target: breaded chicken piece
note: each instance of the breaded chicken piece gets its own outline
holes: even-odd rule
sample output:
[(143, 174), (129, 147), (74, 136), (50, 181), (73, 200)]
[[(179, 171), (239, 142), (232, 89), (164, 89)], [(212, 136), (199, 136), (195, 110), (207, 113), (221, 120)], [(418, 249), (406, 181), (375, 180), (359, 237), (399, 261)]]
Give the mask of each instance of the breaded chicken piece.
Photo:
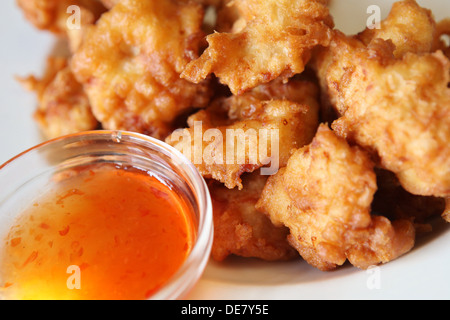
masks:
[[(450, 193), (450, 146), (448, 142), (450, 138), (450, 90), (448, 86), (449, 80), (450, 62), (440, 51), (426, 52), (438, 46), (437, 36), (441, 33), (428, 10), (420, 8), (414, 1), (405, 1), (395, 4), (390, 15), (381, 25), (381, 30), (363, 32), (360, 36), (364, 42), (355, 37), (349, 37), (338, 31), (334, 32), (333, 40), (329, 47), (321, 49), (314, 62), (323, 93), (322, 101), (328, 100), (328, 109), (333, 108), (339, 118), (332, 126), (338, 134), (365, 148), (378, 158), (379, 166), (395, 173), (403, 187), (409, 192), (417, 195), (441, 197), (448, 197)], [(401, 26), (415, 20), (414, 26), (403, 28)]]
[(240, 94), (261, 84), (269, 82), (279, 77), (285, 80), (303, 71), (311, 56), (311, 49), (319, 45), (327, 46), (331, 37), (331, 30), (334, 25), (324, 0), (235, 0), (234, 3), (245, 21), (241, 21), (239, 28), (233, 28), (235, 32), (231, 33), (217, 33), (211, 34), (206, 38), (209, 46), (199, 58), (189, 63), (183, 72), (181, 77), (197, 83), (206, 78), (212, 73), (216, 75), (222, 84), (227, 85), (233, 94)]
[[(419, 195), (443, 197), (450, 196), (450, 146), (448, 142), (450, 138), (450, 94), (449, 81), (450, 61), (439, 51), (435, 53), (419, 55), (407, 54), (400, 60), (384, 60), (382, 51), (375, 48), (372, 52), (368, 50), (367, 55), (353, 55), (354, 66), (345, 72), (339, 83), (339, 99), (337, 99), (337, 109), (341, 111), (342, 116), (333, 123), (333, 128), (341, 135), (376, 153), (382, 167), (395, 173), (405, 189), (411, 193)], [(371, 53), (375, 52), (375, 59)]]
[(357, 38), (363, 42), (367, 47), (375, 39), (391, 40), (395, 46), (394, 55), (396, 58), (400, 58), (407, 53), (410, 52), (419, 54), (431, 52), (436, 45), (436, 24), (432, 12), (425, 8), (420, 7), (415, 0), (405, 0), (394, 3), (390, 12), (387, 18), (381, 22), (380, 28), (367, 29), (359, 34)]
[[(337, 30), (329, 47), (322, 50), (315, 61), (323, 93), (329, 97), (329, 101), (340, 118), (334, 122), (332, 126), (338, 134), (364, 147), (379, 159), (379, 166), (395, 173), (403, 186), (408, 192), (419, 195), (441, 197), (450, 196), (450, 146), (448, 142), (450, 138), (450, 91), (448, 87), (449, 79), (450, 61), (439, 51), (431, 53), (423, 53), (405, 52), (401, 58), (394, 58), (395, 47), (392, 42), (379, 39), (372, 40), (368, 46), (354, 37), (348, 37)], [(430, 41), (430, 37), (425, 38)]]
[[(94, 23), (106, 9), (98, 0), (16, 0), (18, 5), (22, 10), (27, 20), (31, 22), (35, 27), (41, 30), (47, 30), (55, 34), (69, 39), (72, 51), (76, 50), (82, 42), (85, 27)], [(75, 11), (71, 10), (71, 6), (75, 6), (80, 9), (78, 18), (76, 20), (74, 15)], [(75, 25), (75, 22), (79, 23), (79, 26)]]
[(263, 176), (256, 173), (244, 175), (243, 180), (244, 189), (240, 190), (234, 189), (232, 190), (228, 189), (219, 182), (212, 180), (208, 183), (213, 203), (214, 225), (214, 239), (212, 249), (212, 258), (217, 261), (222, 261), (230, 255), (235, 255), (245, 257), (251, 257), (269, 261), (286, 260), (296, 257), (299, 254), (288, 244), (287, 237), (289, 230), (285, 227), (275, 227), (265, 215), (255, 209), (255, 205), (259, 198), (263, 188), (267, 180), (267, 176)]
[(290, 81), (286, 85), (276, 80), (273, 84), (263, 85), (243, 95), (217, 99), (207, 108), (200, 111), (189, 117), (188, 122), (189, 128), (177, 130), (167, 138), (166, 142), (178, 149), (193, 162), (204, 177), (217, 180), (225, 184), (230, 189), (236, 187), (243, 188), (240, 176), (246, 172), (252, 172), (263, 167), (272, 171), (267, 174), (273, 174), (280, 166), (284, 166), (290, 156), (292, 150), (300, 147), (310, 142), (314, 135), (318, 125), (318, 117), (317, 88), (313, 83), (302, 81)]
[(197, 57), (203, 35), (201, 28), (204, 13), (201, 5), (185, 1), (152, 1), (122, 0), (102, 16), (88, 31), (81, 47), (73, 56), (71, 66), (76, 77), (84, 86), (91, 102), (94, 114), (106, 129), (135, 131), (163, 139), (175, 128), (174, 123), (178, 117), (196, 108), (204, 107), (209, 101), (211, 91), (207, 80), (196, 85), (180, 78), (180, 74), (187, 64)]
[(64, 135), (90, 130), (95, 130), (98, 126), (98, 122), (92, 113), (90, 104), (81, 84), (77, 82), (68, 65), (68, 58), (64, 57), (48, 57), (47, 68), (45, 75), (40, 79), (33, 76), (20, 80), (28, 89), (35, 92), (37, 96), (39, 104), (34, 116), (42, 132), (47, 139), (55, 138)]
[[(380, 43), (379, 39), (390, 41), (394, 56), (400, 58), (407, 53), (427, 53), (439, 46), (437, 25), (430, 10), (420, 7), (414, 0), (405, 0), (394, 3), (388, 17), (380, 22), (380, 28), (368, 29), (352, 37), (347, 37), (337, 30), (333, 35), (333, 40), (328, 49), (319, 49), (312, 61), (321, 86), (322, 95), (321, 100), (323, 118), (327, 121), (333, 121), (345, 111), (345, 106), (339, 105), (336, 100), (339, 95), (339, 84), (346, 71), (351, 71), (354, 64), (353, 55), (365, 54), (374, 57), (379, 55), (376, 51), (370, 50), (371, 45), (376, 46)], [(387, 52), (388, 60), (391, 53)], [(389, 48), (389, 42), (384, 45)]]
[(371, 215), (370, 208), (376, 188), (376, 177), (373, 170), (374, 164), (366, 153), (357, 146), (352, 147), (342, 138), (335, 135), (326, 125), (322, 124), (311, 144), (296, 151), (289, 160), (287, 166), (279, 171), (276, 175), (269, 178), (256, 208), (267, 214), (275, 225), (286, 225), (290, 230), (289, 241), (307, 262), (321, 270), (331, 270), (343, 264), (347, 259), (356, 267), (365, 269), (372, 265), (388, 262), (409, 251), (414, 246), (415, 230), (412, 223), (407, 220), (399, 220), (391, 223), (386, 217)]

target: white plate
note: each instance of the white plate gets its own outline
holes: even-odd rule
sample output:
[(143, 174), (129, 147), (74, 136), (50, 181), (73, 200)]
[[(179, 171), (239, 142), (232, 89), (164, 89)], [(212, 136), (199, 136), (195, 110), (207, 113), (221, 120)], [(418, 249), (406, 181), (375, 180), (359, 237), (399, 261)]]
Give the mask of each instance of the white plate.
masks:
[[(433, 234), (421, 240), (411, 252), (396, 260), (373, 270), (363, 271), (349, 266), (327, 273), (316, 270), (301, 260), (285, 263), (268, 263), (250, 259), (232, 258), (223, 263), (210, 262), (203, 277), (189, 297), (193, 299), (450, 299), (450, 227), (440, 223)], [(46, 57), (54, 43), (54, 38), (46, 32), (37, 31), (26, 22), (12, 0), (2, 0), (0, 4), (2, 15), (0, 22), (0, 38), (2, 42), (0, 57), (1, 68), (0, 77), (0, 164), (18, 153), (41, 142), (41, 136), (31, 116), (36, 104), (34, 95), (23, 90), (14, 77), (42, 73)], [(332, 10), (337, 28), (347, 33), (355, 33), (363, 29), (369, 16), (366, 9), (374, 3), (380, 7), (382, 17), (387, 16), (393, 0), (332, 0)], [(450, 15), (450, 2), (446, 0), (422, 0), (420, 4), (433, 10), (437, 21)]]

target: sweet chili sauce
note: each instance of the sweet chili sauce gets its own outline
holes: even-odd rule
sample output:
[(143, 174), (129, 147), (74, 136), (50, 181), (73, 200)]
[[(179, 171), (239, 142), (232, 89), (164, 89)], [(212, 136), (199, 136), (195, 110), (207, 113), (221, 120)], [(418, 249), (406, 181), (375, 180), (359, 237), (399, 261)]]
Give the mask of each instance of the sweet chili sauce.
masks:
[(0, 256), (3, 283), (0, 283), (0, 295), (15, 299), (146, 299), (162, 287), (184, 262), (191, 249), (195, 235), (192, 222), (192, 211), (179, 194), (166, 184), (138, 169), (120, 169), (110, 164), (89, 167), (61, 176), (56, 189), (44, 195), (21, 214), (4, 241)]

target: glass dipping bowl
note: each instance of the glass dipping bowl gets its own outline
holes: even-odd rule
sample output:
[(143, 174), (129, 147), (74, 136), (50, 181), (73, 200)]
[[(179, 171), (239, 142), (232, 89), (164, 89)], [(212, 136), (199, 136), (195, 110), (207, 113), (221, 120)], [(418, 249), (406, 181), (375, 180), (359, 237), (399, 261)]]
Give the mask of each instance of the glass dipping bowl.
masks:
[[(149, 172), (153, 176), (175, 188), (192, 208), (194, 215), (192, 222), (196, 233), (191, 251), (182, 265), (166, 284), (148, 299), (165, 300), (184, 299), (200, 278), (208, 262), (212, 244), (213, 234), (212, 206), (209, 192), (204, 180), (193, 164), (178, 151), (162, 141), (140, 134), (122, 131), (99, 130), (79, 133), (61, 137), (40, 144), (18, 155), (0, 166), (0, 234), (2, 241), (13, 224), (16, 217), (26, 209), (37, 198), (43, 193), (54, 176), (65, 171), (92, 164), (111, 163), (119, 167), (133, 167)], [(0, 282), (2, 276), (0, 269)]]

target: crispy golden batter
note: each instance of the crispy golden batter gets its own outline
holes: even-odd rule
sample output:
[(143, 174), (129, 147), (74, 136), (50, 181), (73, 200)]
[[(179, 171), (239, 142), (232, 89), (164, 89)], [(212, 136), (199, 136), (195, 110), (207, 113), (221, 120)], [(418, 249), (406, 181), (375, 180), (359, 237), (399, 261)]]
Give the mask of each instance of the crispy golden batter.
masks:
[(390, 12), (387, 18), (381, 22), (380, 28), (367, 29), (357, 36), (367, 47), (375, 39), (391, 40), (395, 47), (394, 56), (398, 58), (409, 52), (418, 53), (429, 53), (436, 44), (436, 24), (431, 11), (421, 7), (417, 4), (415, 0), (399, 1), (394, 3)]
[(90, 130), (95, 130), (98, 126), (98, 122), (92, 113), (89, 101), (80, 83), (77, 82), (68, 65), (68, 59), (65, 57), (49, 57), (46, 73), (41, 79), (31, 76), (20, 81), (29, 89), (35, 92), (39, 101), (39, 105), (34, 115), (37, 122), (42, 132), (47, 139), (58, 137), (64, 135)]
[(381, 60), (368, 57), (353, 57), (354, 64), (350, 70), (344, 73), (339, 86), (338, 110), (344, 111), (341, 118), (333, 123), (333, 128), (341, 135), (376, 153), (380, 159), (382, 167), (394, 172), (397, 176), (405, 189), (414, 194), (432, 196), (445, 197), (450, 195), (450, 146), (448, 142), (450, 138), (450, 90), (447, 86), (449, 82), (450, 61), (440, 52), (430, 54), (419, 55), (407, 54), (400, 60), (385, 63)]
[(209, 35), (207, 39), (209, 46), (200, 58), (188, 64), (181, 76), (196, 83), (206, 78), (209, 74), (214, 73), (222, 83), (228, 85), (233, 94), (240, 94), (260, 84), (269, 82), (278, 77), (287, 79), (303, 71), (307, 62), (310, 58), (312, 48), (318, 45), (329, 45), (333, 23), (327, 7), (324, 0), (238, 0), (234, 1), (241, 15), (245, 20), (234, 33), (216, 33)]
[(399, 220), (391, 223), (386, 217), (370, 215), (370, 207), (376, 188), (376, 178), (373, 168), (374, 164), (363, 150), (356, 146), (351, 148), (345, 140), (337, 136), (325, 125), (321, 125), (311, 144), (300, 149), (291, 156), (286, 167), (280, 170), (278, 174), (269, 178), (256, 207), (267, 214), (275, 225), (286, 225), (290, 230), (289, 241), (307, 262), (321, 270), (331, 270), (342, 264), (348, 259), (354, 266), (364, 269), (372, 265), (387, 262), (407, 252), (414, 246), (415, 231), (412, 223), (406, 220)]
[[(324, 96), (321, 100), (329, 102), (325, 106), (325, 110), (333, 109), (340, 118), (332, 124), (337, 133), (371, 151), (379, 160), (379, 164), (384, 168), (395, 173), (406, 190), (414, 194), (428, 196), (445, 197), (450, 194), (450, 147), (448, 143), (450, 136), (450, 98), (449, 79), (450, 61), (439, 51), (430, 53), (429, 51), (439, 46), (437, 38), (442, 32), (443, 26), (437, 28), (429, 11), (421, 8), (413, 1), (404, 1), (395, 4), (388, 18), (381, 23), (381, 29), (373, 31), (365, 30), (359, 37), (348, 37), (336, 30), (330, 47), (322, 49), (314, 61)], [(401, 27), (409, 24), (409, 28)]]
[[(216, 100), (206, 109), (200, 111), (189, 117), (188, 122), (189, 128), (175, 131), (166, 141), (184, 153), (196, 166), (205, 178), (212, 178), (222, 182), (229, 188), (242, 187), (240, 176), (245, 172), (252, 172), (262, 167), (270, 167), (277, 168), (286, 164), (292, 150), (300, 147), (310, 142), (318, 125), (317, 87), (310, 82), (298, 81), (291, 81), (285, 85), (278, 81), (270, 84), (261, 86), (240, 96), (233, 96)], [(218, 137), (213, 139), (208, 133)], [(200, 136), (195, 135), (197, 131)]]
[[(321, 85), (322, 95), (321, 99), (322, 105), (322, 113), (326, 121), (331, 121), (345, 112), (345, 105), (339, 105), (336, 100), (339, 95), (339, 85), (346, 71), (351, 72), (354, 64), (353, 56), (361, 55), (377, 57), (389, 60), (393, 50), (394, 57), (400, 58), (407, 53), (427, 53), (439, 46), (439, 33), (431, 12), (427, 9), (422, 8), (413, 0), (394, 2), (391, 11), (387, 18), (381, 22), (380, 28), (368, 29), (353, 37), (346, 37), (340, 32), (335, 32), (329, 49), (319, 50), (313, 59), (318, 78)], [(379, 38), (390, 42), (383, 45), (385, 49), (384, 56), (374, 50), (370, 50), (371, 46), (380, 46)], [(392, 50), (388, 48), (393, 45)]]
[[(329, 98), (329, 102), (340, 117), (332, 126), (338, 134), (362, 146), (379, 158), (379, 163), (382, 167), (395, 173), (406, 190), (414, 194), (428, 196), (445, 197), (450, 194), (450, 146), (448, 142), (450, 138), (450, 89), (448, 88), (450, 64), (449, 60), (439, 51), (432, 53), (424, 53), (425, 48), (432, 47), (435, 42), (431, 31), (422, 39), (419, 35), (416, 42), (409, 42), (411, 46), (400, 43), (402, 57), (394, 58), (396, 48), (390, 40), (386, 41), (378, 38), (371, 40), (368, 46), (354, 37), (348, 37), (336, 30), (333, 40), (329, 47), (322, 50), (315, 61), (323, 93)], [(393, 27), (393, 30), (386, 30), (385, 35), (394, 35), (402, 30)], [(395, 26), (392, 21), (381, 26)], [(405, 37), (413, 37), (413, 34), (405, 33)], [(407, 50), (417, 50), (420, 52), (407, 52)], [(394, 39), (401, 39), (397, 34)]]
[(151, 1), (123, 0), (102, 16), (96, 24), (89, 30), (81, 47), (74, 55), (71, 66), (77, 78), (84, 86), (88, 94), (95, 115), (106, 129), (118, 129), (141, 132), (159, 138), (163, 138), (174, 129), (174, 121), (181, 115), (195, 107), (203, 107), (209, 102), (210, 90), (207, 82), (194, 84), (180, 78), (180, 74), (189, 61), (196, 59), (203, 34), (201, 28), (203, 17), (203, 8), (198, 4), (182, 1)]
[(285, 227), (275, 227), (266, 216), (255, 209), (255, 205), (267, 180), (267, 176), (262, 176), (257, 173), (244, 175), (243, 182), (244, 188), (239, 191), (236, 189), (231, 190), (216, 181), (209, 181), (209, 187), (213, 201), (214, 223), (214, 239), (212, 249), (212, 256), (216, 261), (221, 261), (230, 255), (236, 255), (244, 257), (252, 257), (270, 261), (291, 259), (299, 255), (288, 243), (286, 238), (290, 231)]

